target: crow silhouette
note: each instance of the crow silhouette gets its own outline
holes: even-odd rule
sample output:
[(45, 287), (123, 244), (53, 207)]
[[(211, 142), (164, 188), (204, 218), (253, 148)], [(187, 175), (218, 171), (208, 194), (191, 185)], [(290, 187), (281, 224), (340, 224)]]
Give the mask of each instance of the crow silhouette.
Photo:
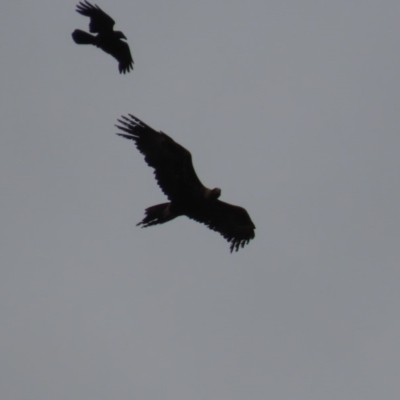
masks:
[(133, 67), (134, 62), (128, 45), (123, 39), (127, 39), (123, 32), (119, 31), (114, 31), (113, 26), (114, 28), (115, 21), (100, 8), (96, 5), (93, 5), (86, 0), (77, 5), (76, 11), (81, 14), (90, 18), (89, 29), (91, 33), (97, 33), (97, 35), (92, 35), (84, 31), (77, 29), (71, 35), (76, 44), (90, 44), (98, 47), (115, 58), (119, 63), (119, 72), (124, 74), (130, 71)]

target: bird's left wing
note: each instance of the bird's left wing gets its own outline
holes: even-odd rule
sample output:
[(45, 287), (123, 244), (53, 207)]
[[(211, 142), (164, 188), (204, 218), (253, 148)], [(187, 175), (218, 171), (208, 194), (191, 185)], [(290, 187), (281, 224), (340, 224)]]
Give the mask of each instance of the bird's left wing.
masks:
[(96, 44), (106, 52), (115, 58), (119, 63), (119, 72), (124, 74), (129, 72), (133, 67), (134, 62), (131, 54), (130, 49), (128, 44), (122, 40), (117, 39), (112, 42), (112, 45), (102, 46)]
[(249, 241), (255, 237), (255, 230), (256, 228), (248, 213), (244, 208), (217, 200), (217, 201), (207, 203), (207, 204), (192, 211), (188, 217), (204, 224), (210, 229), (220, 233), (230, 244), (230, 251), (237, 251), (242, 247), (249, 243)]

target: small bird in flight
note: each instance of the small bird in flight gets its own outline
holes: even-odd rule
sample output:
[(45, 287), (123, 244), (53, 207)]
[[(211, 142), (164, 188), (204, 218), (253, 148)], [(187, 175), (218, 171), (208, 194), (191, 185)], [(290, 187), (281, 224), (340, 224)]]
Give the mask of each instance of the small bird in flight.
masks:
[(90, 18), (89, 29), (91, 33), (97, 33), (97, 35), (92, 35), (84, 31), (77, 29), (71, 35), (76, 44), (90, 44), (98, 47), (115, 58), (119, 63), (119, 72), (124, 74), (130, 71), (133, 67), (134, 62), (128, 44), (123, 39), (127, 40), (126, 36), (120, 31), (114, 31), (113, 26), (114, 28), (115, 21), (100, 8), (96, 5), (93, 5), (86, 0), (78, 4), (76, 11), (81, 14)]

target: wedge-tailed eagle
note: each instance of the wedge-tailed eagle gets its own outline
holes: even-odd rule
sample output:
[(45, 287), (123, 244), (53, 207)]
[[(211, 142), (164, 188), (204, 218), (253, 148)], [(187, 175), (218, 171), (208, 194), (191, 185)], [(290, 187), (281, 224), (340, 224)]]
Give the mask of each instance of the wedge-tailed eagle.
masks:
[(76, 11), (81, 14), (90, 18), (89, 29), (91, 33), (97, 33), (97, 35), (93, 35), (81, 30), (75, 30), (72, 34), (73, 40), (78, 44), (90, 44), (98, 47), (115, 58), (119, 63), (119, 72), (124, 74), (130, 71), (133, 67), (134, 62), (128, 44), (123, 39), (127, 39), (125, 35), (120, 31), (114, 31), (113, 29), (115, 21), (100, 8), (96, 5), (93, 5), (86, 0), (77, 5)]
[(255, 237), (255, 226), (248, 213), (244, 208), (217, 200), (221, 194), (221, 189), (217, 188), (211, 189), (206, 188), (198, 178), (192, 163), (192, 157), (190, 152), (163, 132), (158, 132), (129, 113), (129, 117), (123, 116), (118, 120), (119, 124), (115, 126), (126, 133), (116, 133), (118, 135), (134, 141), (137, 148), (144, 156), (145, 160), (150, 167), (154, 168), (155, 177), (162, 191), (168, 198), (169, 202), (152, 206), (146, 209), (144, 219), (136, 225), (146, 227), (167, 222), (179, 216), (184, 215), (196, 221), (204, 224), (209, 228), (220, 233), (230, 244), (230, 251), (237, 251)]

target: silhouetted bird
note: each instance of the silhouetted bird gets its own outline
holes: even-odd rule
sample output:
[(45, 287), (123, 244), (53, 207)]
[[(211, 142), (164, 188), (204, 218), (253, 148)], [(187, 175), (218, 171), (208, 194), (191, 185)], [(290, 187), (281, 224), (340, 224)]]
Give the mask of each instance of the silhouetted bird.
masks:
[(144, 156), (145, 160), (150, 167), (154, 168), (155, 177), (161, 189), (171, 202), (151, 206), (145, 210), (145, 217), (138, 225), (146, 227), (167, 222), (179, 216), (184, 215), (196, 221), (204, 224), (209, 228), (220, 233), (230, 244), (231, 252), (245, 246), (249, 241), (255, 237), (255, 226), (246, 210), (241, 207), (220, 201), (221, 190), (219, 188), (209, 189), (204, 186), (198, 178), (192, 163), (191, 153), (163, 132), (158, 132), (129, 113), (129, 118), (124, 116), (118, 121), (120, 125), (116, 127), (125, 132), (118, 135), (134, 141), (138, 149)]
[(132, 69), (134, 61), (133, 61), (128, 44), (123, 39), (127, 39), (121, 31), (114, 31), (113, 29), (115, 22), (112, 18), (103, 11), (97, 5), (93, 5), (86, 1), (84, 2), (80, 2), (77, 6), (76, 11), (81, 14), (90, 18), (89, 31), (97, 34), (96, 36), (77, 29), (72, 34), (73, 40), (78, 44), (89, 44), (97, 46), (107, 53), (113, 56), (119, 63), (119, 72), (124, 74)]

